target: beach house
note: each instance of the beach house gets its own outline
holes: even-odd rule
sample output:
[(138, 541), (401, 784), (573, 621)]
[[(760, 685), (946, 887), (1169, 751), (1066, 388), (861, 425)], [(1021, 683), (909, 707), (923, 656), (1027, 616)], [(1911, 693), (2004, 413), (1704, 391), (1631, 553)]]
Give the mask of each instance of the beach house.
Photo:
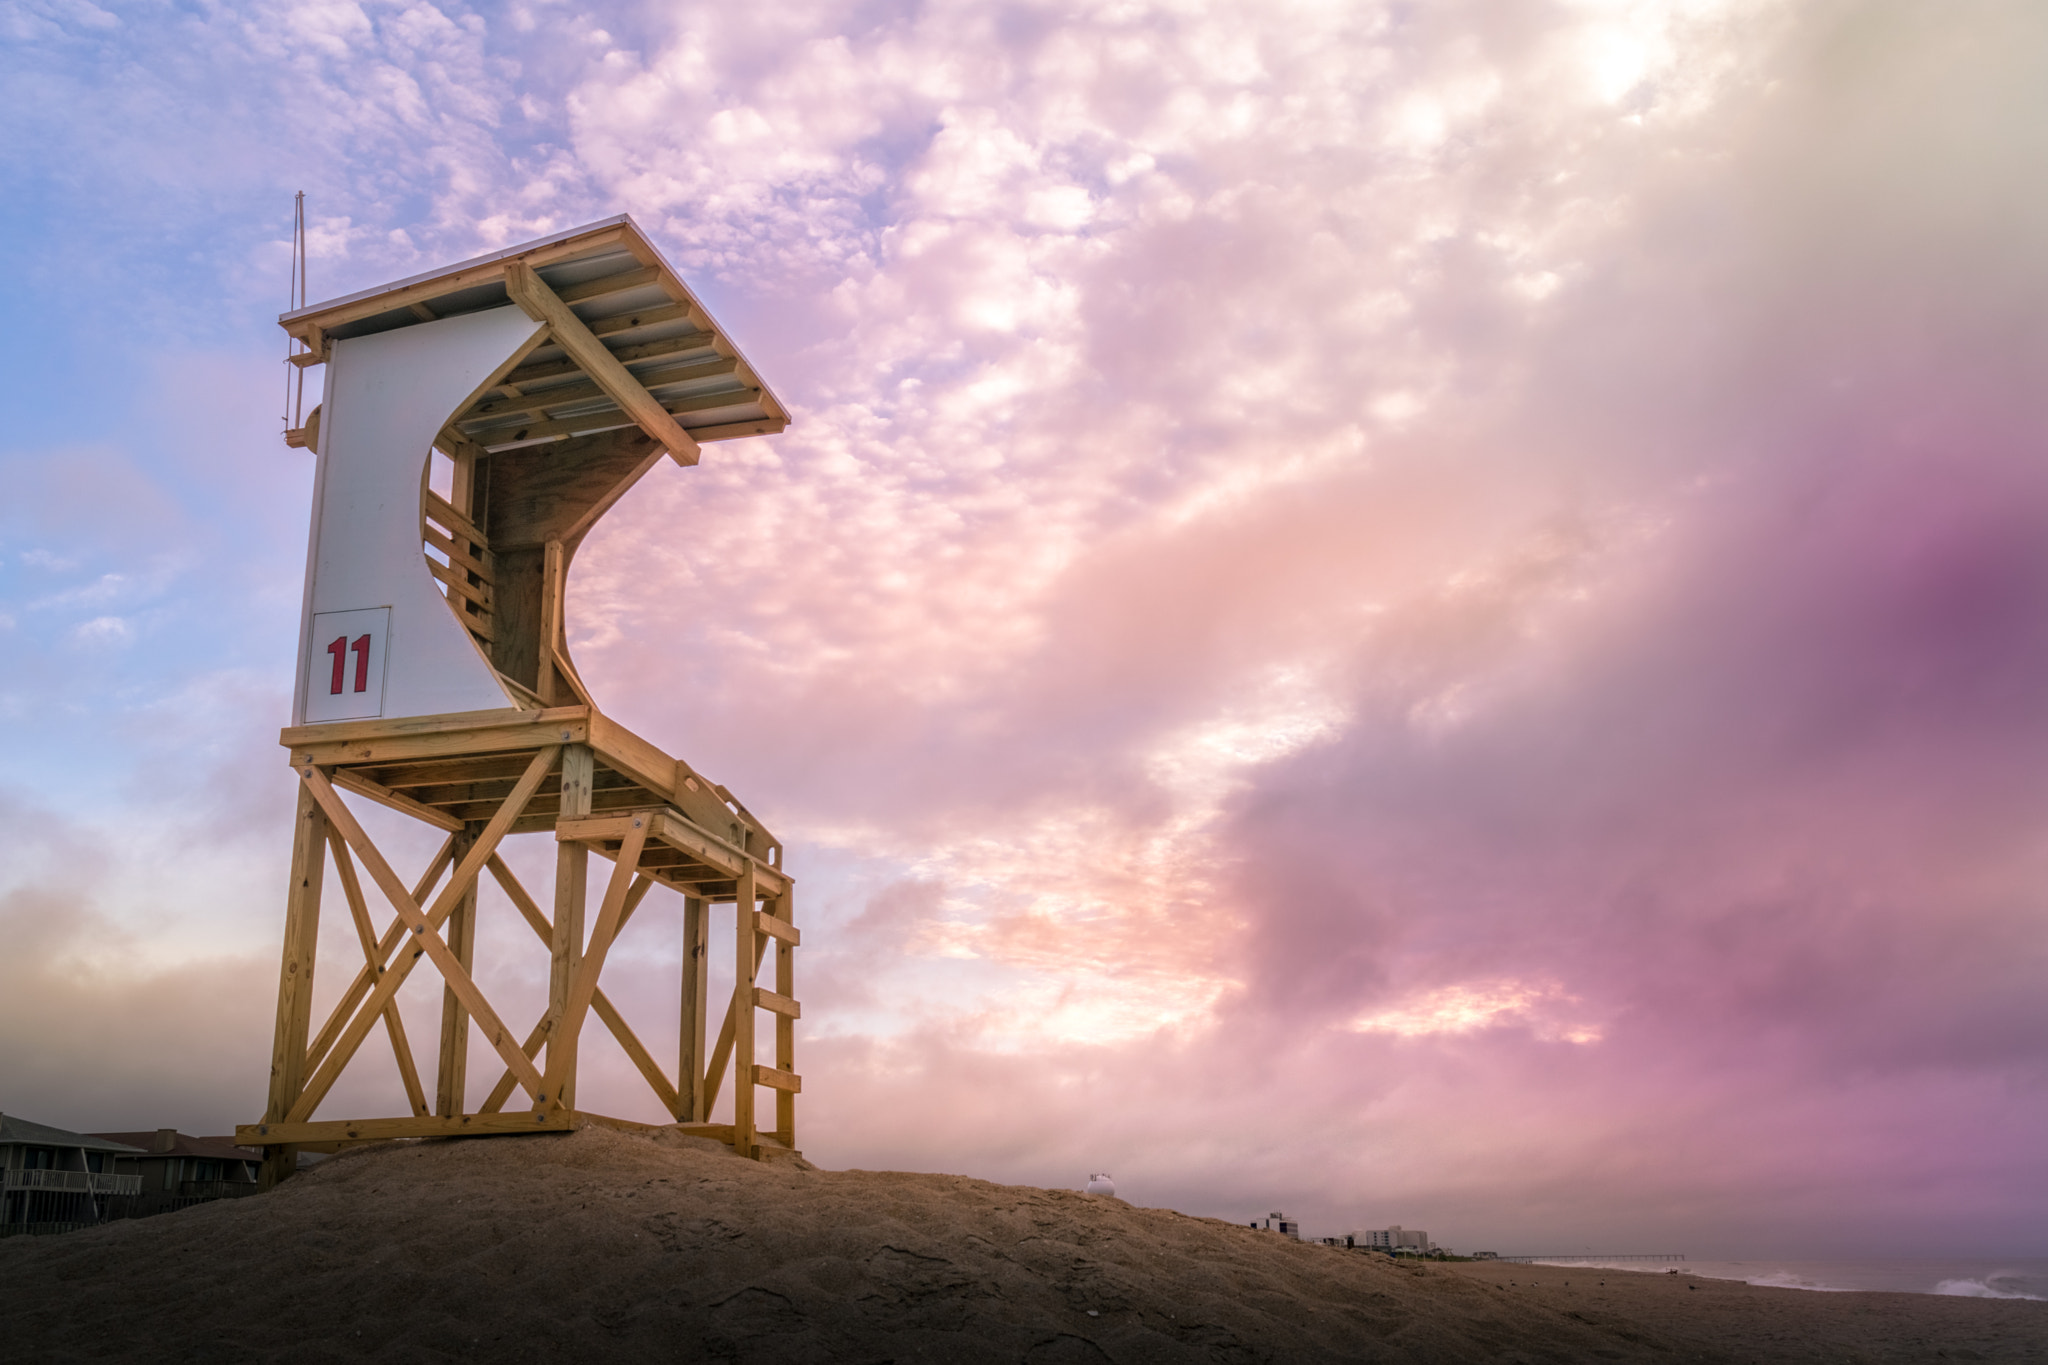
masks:
[(258, 1193), (262, 1152), (239, 1147), (222, 1137), (191, 1137), (167, 1127), (152, 1131), (102, 1133), (89, 1136), (137, 1149), (141, 1154), (133, 1160), (133, 1168), (139, 1177), (139, 1191), (129, 1208), (117, 1211), (116, 1216), (142, 1217), (173, 1211), (215, 1199), (242, 1197)]
[(134, 1146), (0, 1114), (0, 1236), (62, 1232), (95, 1225), (117, 1215), (116, 1202), (130, 1200), (140, 1192), (141, 1178), (134, 1163), (144, 1154)]

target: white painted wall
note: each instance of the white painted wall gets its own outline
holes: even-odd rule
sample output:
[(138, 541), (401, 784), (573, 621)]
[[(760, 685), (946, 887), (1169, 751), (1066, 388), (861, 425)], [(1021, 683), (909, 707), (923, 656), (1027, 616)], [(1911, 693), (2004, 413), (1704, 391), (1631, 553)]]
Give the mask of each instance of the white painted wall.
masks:
[[(509, 306), (332, 343), (325, 382), (294, 717), (297, 724), (373, 716), (388, 718), (502, 708), (515, 704), (466, 630), (458, 622), (424, 563), (421, 536), (422, 496), (433, 439), (460, 403), (539, 329), (519, 308)], [(370, 632), (376, 688), (356, 692), (358, 652), (349, 653), (342, 694), (332, 694), (332, 638), (345, 626), (351, 644)]]

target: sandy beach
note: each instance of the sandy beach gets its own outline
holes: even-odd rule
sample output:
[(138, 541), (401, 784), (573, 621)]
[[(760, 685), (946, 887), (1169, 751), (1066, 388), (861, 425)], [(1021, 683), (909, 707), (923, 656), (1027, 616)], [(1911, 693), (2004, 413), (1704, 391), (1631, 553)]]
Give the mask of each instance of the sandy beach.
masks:
[(635, 1136), (592, 1127), (576, 1134), (381, 1146), (335, 1158), (267, 1195), (71, 1235), (0, 1242), (0, 1358), (9, 1361), (732, 1361), (736, 1362), (1083, 1361), (1900, 1361), (2048, 1359), (2048, 1303), (1891, 1294), (1816, 1294), (1676, 1276), (1488, 1263), (1408, 1265), (1110, 1199), (942, 1175), (812, 1170), (799, 1163), (752, 1164), (700, 1139)]

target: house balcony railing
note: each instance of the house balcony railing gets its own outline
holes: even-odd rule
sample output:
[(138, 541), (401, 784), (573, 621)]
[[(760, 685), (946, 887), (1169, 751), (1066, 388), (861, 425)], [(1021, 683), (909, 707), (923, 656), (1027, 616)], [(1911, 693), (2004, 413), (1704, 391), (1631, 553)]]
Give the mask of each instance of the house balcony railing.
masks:
[(0, 1190), (41, 1190), (86, 1193), (98, 1195), (135, 1195), (141, 1192), (141, 1179), (139, 1175), (44, 1169), (10, 1169), (0, 1173)]

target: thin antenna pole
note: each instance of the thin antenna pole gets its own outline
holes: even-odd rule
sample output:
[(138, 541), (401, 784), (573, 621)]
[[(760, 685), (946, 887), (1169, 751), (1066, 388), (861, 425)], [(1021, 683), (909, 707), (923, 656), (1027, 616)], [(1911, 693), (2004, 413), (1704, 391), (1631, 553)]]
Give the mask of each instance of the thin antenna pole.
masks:
[[(291, 358), (296, 349), (294, 340), (288, 332), (286, 341), (285, 372), (286, 384), (283, 396), (281, 420), (288, 432), (292, 428), (291, 416), (293, 385)], [(290, 262), (290, 274), (287, 297), (287, 311), (291, 311), (295, 306), (293, 302), (297, 292), (299, 261), (297, 242), (298, 236), (298, 216), (302, 209), (303, 191), (295, 203), (294, 226), (294, 239)]]
[[(297, 295), (296, 308), (304, 308), (306, 304), (306, 240), (304, 202), (305, 196), (302, 189), (295, 195), (295, 254), (293, 277)], [(303, 404), (304, 366), (299, 366), (296, 375), (292, 426), (296, 428), (303, 425)]]

